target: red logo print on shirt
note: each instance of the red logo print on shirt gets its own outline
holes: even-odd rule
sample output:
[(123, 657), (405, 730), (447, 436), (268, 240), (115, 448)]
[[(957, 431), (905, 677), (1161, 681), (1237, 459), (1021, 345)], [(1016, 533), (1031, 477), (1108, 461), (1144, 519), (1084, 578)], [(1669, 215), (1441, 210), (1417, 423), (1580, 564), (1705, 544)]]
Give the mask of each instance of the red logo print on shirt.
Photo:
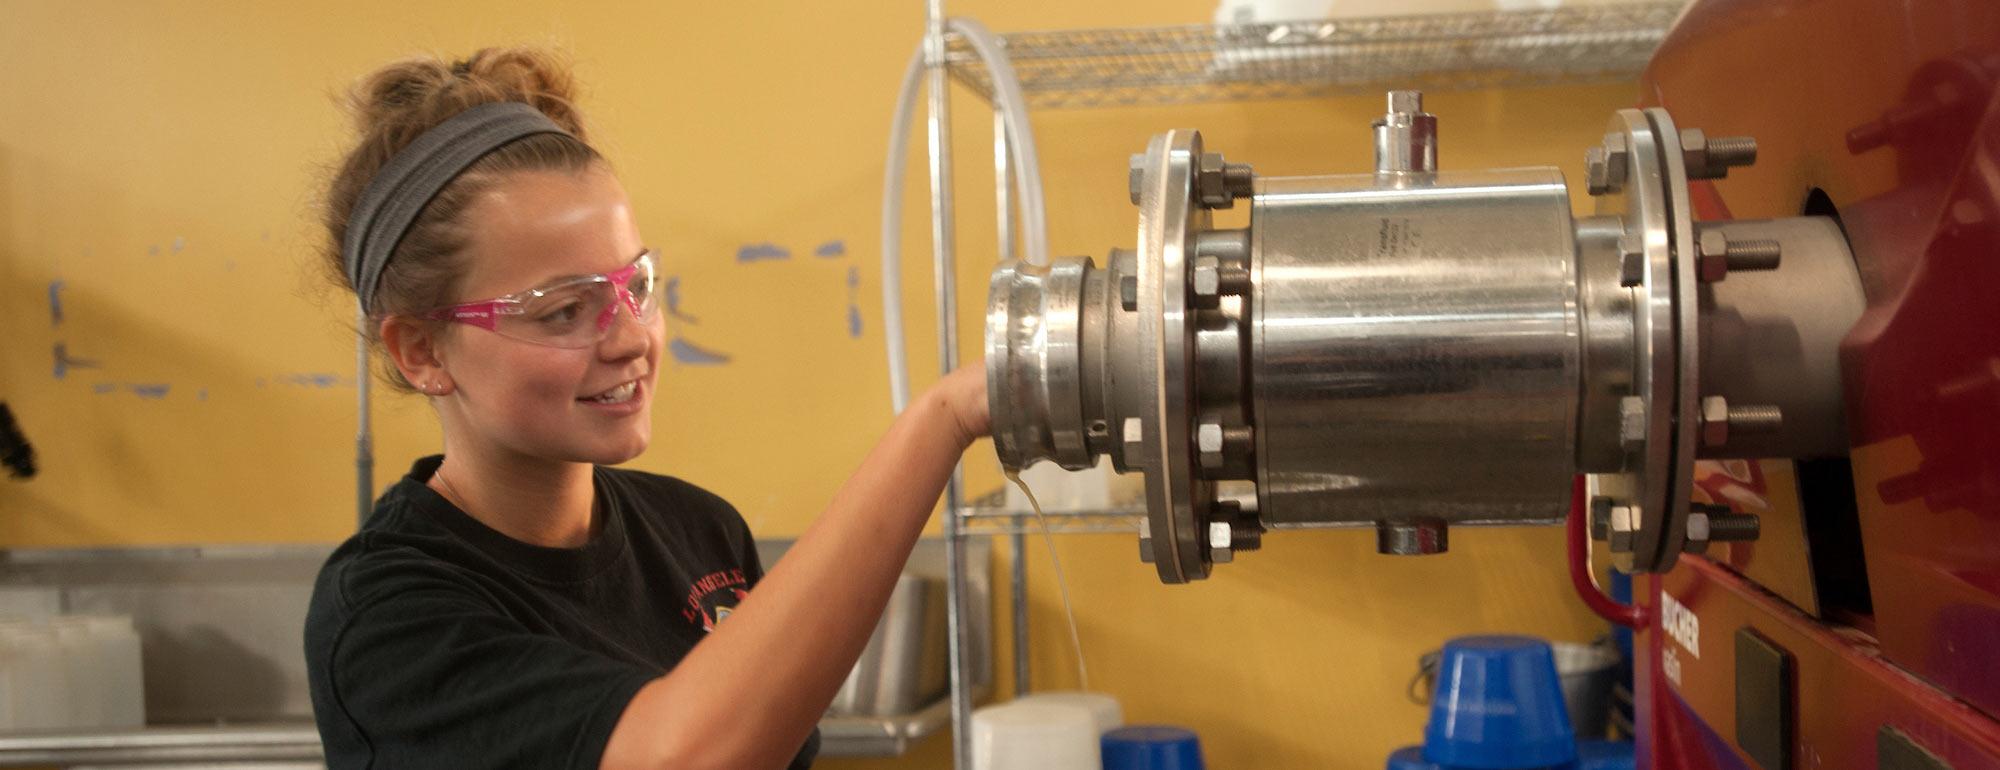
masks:
[(729, 569), (709, 574), (696, 581), (689, 591), (683, 611), (684, 617), (691, 623), (699, 623), (704, 631), (712, 631), (717, 623), (730, 614), (747, 595), (747, 581), (742, 569)]

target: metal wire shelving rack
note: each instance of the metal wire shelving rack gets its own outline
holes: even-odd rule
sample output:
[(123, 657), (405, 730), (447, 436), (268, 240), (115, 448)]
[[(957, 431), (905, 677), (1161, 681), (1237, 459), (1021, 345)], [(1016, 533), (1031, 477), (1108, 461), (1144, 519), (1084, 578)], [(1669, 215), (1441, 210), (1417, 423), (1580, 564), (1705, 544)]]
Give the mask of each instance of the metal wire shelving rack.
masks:
[[(1441, 91), (1632, 81), (1685, 8), (1685, 0), (1644, 0), (1559, 8), (1252, 24), (1020, 32), (999, 35), (1030, 110), (1090, 108), (1352, 95), (1396, 88)], [(957, 362), (953, 190), (948, 83), (956, 80), (993, 106), (992, 76), (965, 40), (947, 31), (942, 0), (926, 0), (926, 51), (932, 243), (937, 276), (936, 295), (941, 358), (947, 371)], [(1039, 526), (1032, 515), (1008, 507), (1001, 493), (964, 501), (961, 474), (956, 472), (945, 493), (947, 566), (964, 564), (951, 556), (967, 538), (1007, 535), (1011, 539), (1014, 679), (1019, 692), (1028, 691), (1024, 535)], [(971, 677), (966, 667), (965, 581), (959, 565), (948, 575), (950, 706), (955, 766), (970, 768)], [(1112, 510), (1053, 513), (1043, 519), (1051, 533), (1136, 533), (1144, 523), (1143, 502)], [(1015, 206), (1006, 134), (996, 111), (993, 158), (999, 215), (999, 258), (1014, 258)]]
[[(1679, 2), (1640, 2), (1543, 10), (1447, 14), (1221, 26), (1201, 25), (1148, 28), (1021, 32), (1001, 37), (1032, 109), (1077, 108), (1336, 95), (1372, 92), (1387, 86), (1438, 91), (1618, 81), (1639, 73), (1683, 6)], [(963, 41), (948, 35), (950, 74), (990, 102), (993, 87), (984, 66)]]

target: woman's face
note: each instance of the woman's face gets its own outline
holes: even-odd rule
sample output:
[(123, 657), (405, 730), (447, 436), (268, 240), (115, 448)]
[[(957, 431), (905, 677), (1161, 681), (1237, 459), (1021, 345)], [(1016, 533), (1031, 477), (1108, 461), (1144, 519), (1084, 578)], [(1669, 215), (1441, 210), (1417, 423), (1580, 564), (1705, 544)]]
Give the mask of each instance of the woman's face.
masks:
[[(640, 455), (650, 441), (650, 404), (664, 336), (662, 312), (640, 322), (621, 303), (603, 337), (595, 345), (578, 349), (551, 347), (518, 340), (465, 324), (451, 324), (436, 344), (436, 354), (454, 389), (449, 397), (437, 399), (452, 448), (561, 461), (618, 464)], [(570, 277), (615, 271), (631, 263), (643, 250), (625, 191), (610, 171), (595, 166), (584, 172), (526, 172), (507, 175), (494, 184), (467, 210), (468, 259), (455, 302), (475, 301), (512, 294)], [(622, 387), (635, 385), (629, 398), (622, 398)]]

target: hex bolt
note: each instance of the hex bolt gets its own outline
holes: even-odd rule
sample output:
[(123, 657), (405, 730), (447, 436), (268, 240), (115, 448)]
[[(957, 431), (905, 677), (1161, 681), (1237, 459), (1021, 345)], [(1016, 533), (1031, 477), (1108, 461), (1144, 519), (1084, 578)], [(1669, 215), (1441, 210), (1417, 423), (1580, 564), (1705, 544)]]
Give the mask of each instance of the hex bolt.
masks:
[(1761, 534), (1760, 518), (1754, 515), (1730, 512), (1708, 513), (1709, 539), (1716, 542), (1747, 542), (1757, 540)]
[(1251, 197), (1254, 192), (1254, 172), (1251, 164), (1233, 163), (1226, 163), (1223, 168), (1223, 185), (1232, 197)]
[(1213, 471), (1221, 469), (1225, 462), (1225, 444), (1223, 428), (1218, 422), (1203, 422), (1196, 429), (1196, 441), (1200, 465), (1204, 470)]
[(1740, 432), (1749, 434), (1772, 433), (1782, 429), (1782, 412), (1779, 406), (1765, 405), (1731, 406), (1723, 396), (1707, 396), (1700, 401), (1700, 435), (1703, 446), (1718, 447), (1726, 445), (1732, 433)]
[(1754, 137), (1723, 137), (1710, 139), (1708, 143), (1708, 161), (1711, 166), (1733, 167), (1748, 166), (1755, 163), (1757, 156), (1757, 145)]
[(1726, 506), (1701, 504), (1693, 504), (1684, 522), (1684, 540), (1683, 551), (1703, 555), (1711, 542), (1744, 542), (1757, 540), (1761, 533), (1760, 519), (1754, 515), (1735, 513)]
[(1233, 207), (1234, 197), (1225, 179), (1228, 164), (1220, 153), (1204, 153), (1198, 158), (1194, 183), (1196, 196), (1203, 207), (1213, 209), (1226, 209)]
[(1684, 537), (1683, 552), (1698, 554), (1705, 554), (1710, 538), (1710, 520), (1706, 513), (1699, 511), (1693, 511), (1688, 514), (1683, 524)]
[(1782, 247), (1779, 241), (1763, 239), (1730, 239), (1718, 229), (1706, 229), (1697, 238), (1697, 272), (1701, 282), (1710, 283), (1723, 280), (1731, 270), (1775, 270), (1781, 265)]
[(1774, 405), (1749, 405), (1745, 406), (1731, 406), (1728, 410), (1728, 421), (1732, 432), (1751, 434), (1769, 434), (1781, 431), (1783, 427), (1783, 419), (1781, 407)]
[(1782, 260), (1782, 248), (1780, 242), (1775, 240), (1743, 240), (1729, 240), (1725, 253), (1725, 257), (1728, 268), (1733, 271), (1775, 270), (1779, 268)]
[(1204, 153), (1198, 160), (1195, 182), (1195, 195), (1204, 207), (1212, 209), (1227, 209), (1232, 207), (1236, 198), (1251, 196), (1254, 186), (1254, 173), (1248, 164), (1228, 163), (1220, 153)]
[(1602, 146), (1587, 148), (1585, 160), (1587, 192), (1593, 196), (1602, 195), (1610, 191), (1610, 184), (1606, 150)]
[(1215, 257), (1222, 260), (1234, 262), (1246, 262), (1249, 258), (1251, 236), (1248, 229), (1221, 229), (1203, 231), (1196, 234), (1194, 242), (1194, 250), (1197, 255)]
[(1233, 561), (1232, 536), (1232, 526), (1228, 522), (1217, 521), (1209, 523), (1208, 542), (1210, 554), (1210, 561), (1214, 563), (1228, 563)]
[(1128, 187), (1130, 202), (1135, 205), (1139, 204), (1141, 197), (1144, 178), (1145, 153), (1134, 153), (1129, 156), (1128, 163)]
[(1754, 164), (1757, 154), (1756, 141), (1750, 137), (1722, 137), (1709, 139), (1701, 129), (1683, 129), (1680, 133), (1683, 157), (1689, 179), (1718, 179), (1726, 177), (1729, 168)]
[(1220, 272), (1220, 260), (1212, 256), (1197, 256), (1194, 261), (1192, 283), (1194, 294), (1198, 297), (1211, 299), (1219, 296), (1221, 287)]
[(1642, 446), (1648, 432), (1646, 408), (1644, 400), (1638, 396), (1624, 396), (1619, 401), (1620, 436), (1621, 445), (1628, 451)]
[(1621, 134), (1606, 134), (1602, 145), (1586, 150), (1586, 183), (1588, 192), (1593, 196), (1620, 192), (1624, 184), (1629, 158), (1625, 137)]
[(1125, 311), (1132, 312), (1137, 311), (1137, 276), (1128, 274), (1120, 277), (1119, 286), (1121, 306)]
[(1253, 433), (1251, 428), (1247, 426), (1234, 426), (1223, 428), (1223, 442), (1226, 452), (1233, 455), (1249, 453), (1252, 449)]
[(1721, 396), (1709, 396), (1702, 399), (1700, 403), (1700, 431), (1701, 441), (1704, 446), (1717, 447), (1727, 444), (1729, 424), (1727, 400)]

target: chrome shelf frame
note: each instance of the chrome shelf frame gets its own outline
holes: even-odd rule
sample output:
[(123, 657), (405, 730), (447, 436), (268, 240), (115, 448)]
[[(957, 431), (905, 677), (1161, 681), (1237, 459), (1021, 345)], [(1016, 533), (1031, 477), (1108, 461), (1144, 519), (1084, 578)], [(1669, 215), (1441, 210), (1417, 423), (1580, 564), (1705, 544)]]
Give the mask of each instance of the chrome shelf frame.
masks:
[[(1321, 20), (1279, 23), (1020, 32), (1001, 36), (1030, 107), (1037, 109), (1147, 105), (1370, 93), (1392, 88), (1435, 91), (1608, 82), (1632, 78), (1643, 69), (1686, 3), (1651, 1), (1546, 9)], [(948, 35), (952, 76), (991, 102), (992, 86), (987, 70), (962, 40)]]
[(1143, 500), (1133, 500), (1130, 506), (1101, 510), (1046, 512), (1038, 522), (1035, 513), (1008, 507), (1004, 489), (974, 499), (959, 509), (960, 531), (967, 536), (990, 535), (1027, 535), (1040, 533), (1045, 526), (1049, 534), (1106, 534), (1110, 533), (1138, 535), (1146, 522)]

